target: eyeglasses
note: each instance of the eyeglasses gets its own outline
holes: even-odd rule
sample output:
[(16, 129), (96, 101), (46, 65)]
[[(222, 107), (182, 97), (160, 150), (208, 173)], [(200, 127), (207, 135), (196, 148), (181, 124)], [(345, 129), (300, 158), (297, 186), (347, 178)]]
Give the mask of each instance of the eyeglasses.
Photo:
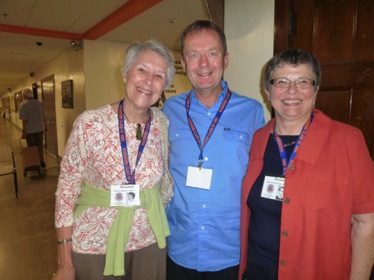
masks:
[(292, 83), (295, 83), (297, 88), (302, 89), (306, 89), (311, 88), (316, 85), (316, 81), (311, 79), (302, 77), (303, 78), (298, 78), (297, 80), (293, 81), (283, 77), (279, 77), (281, 78), (275, 78), (270, 80), (269, 83), (275, 87), (285, 89), (290, 87)]

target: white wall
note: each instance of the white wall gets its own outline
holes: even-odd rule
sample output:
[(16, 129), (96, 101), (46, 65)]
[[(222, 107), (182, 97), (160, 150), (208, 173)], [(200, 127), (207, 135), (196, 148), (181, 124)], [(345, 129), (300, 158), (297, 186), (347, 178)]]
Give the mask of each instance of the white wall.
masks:
[(241, 94), (257, 99), (263, 104), (264, 108), (266, 121), (270, 119), (270, 108), (265, 97), (264, 93), (261, 88), (263, 68), (266, 62), (272, 57), (273, 53), (274, 19), (274, 0), (225, 0), (225, 32), (227, 37), (228, 49), (230, 56), (230, 60), (228, 68), (225, 73), (225, 80), (227, 80), (231, 89)]
[(92, 109), (115, 102), (123, 98), (125, 94), (121, 72), (121, 65), (122, 67), (125, 52), (128, 45), (123, 43), (118, 43), (109, 41), (95, 40), (97, 41), (85, 40), (84, 43), (84, 67), (86, 90), (86, 109)]

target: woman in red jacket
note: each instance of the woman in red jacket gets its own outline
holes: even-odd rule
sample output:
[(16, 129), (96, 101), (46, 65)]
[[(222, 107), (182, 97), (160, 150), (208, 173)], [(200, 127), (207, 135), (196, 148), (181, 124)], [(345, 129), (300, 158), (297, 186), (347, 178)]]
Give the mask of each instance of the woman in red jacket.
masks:
[[(239, 279), (284, 280), (322, 280), (369, 279), (374, 257), (374, 166), (361, 132), (356, 128), (333, 120), (314, 107), (315, 102), (321, 79), (320, 67), (314, 56), (302, 50), (292, 49), (283, 52), (272, 58), (267, 65), (265, 75), (265, 89), (276, 116), (266, 126), (255, 133), (251, 148), (249, 167), (243, 183), (242, 195), (241, 236), (241, 267)], [(283, 198), (279, 198), (277, 191), (283, 189)]]

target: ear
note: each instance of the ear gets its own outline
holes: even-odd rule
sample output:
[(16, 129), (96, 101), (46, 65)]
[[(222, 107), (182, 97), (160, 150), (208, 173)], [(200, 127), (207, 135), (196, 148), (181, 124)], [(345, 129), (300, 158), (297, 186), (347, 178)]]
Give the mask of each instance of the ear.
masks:
[(270, 100), (270, 92), (265, 88), (264, 90), (267, 96), (268, 100)]
[(224, 57), (224, 62), (223, 60), (224, 64), (224, 69), (226, 69), (228, 67), (229, 63), (229, 54), (228, 51)]
[(126, 83), (127, 79), (126, 77), (128, 76), (126, 74), (122, 74), (123, 82)]
[(319, 88), (318, 86), (316, 89), (315, 87), (315, 90), (313, 94), (314, 94), (313, 101), (313, 107), (315, 107), (316, 99), (317, 99), (317, 95)]

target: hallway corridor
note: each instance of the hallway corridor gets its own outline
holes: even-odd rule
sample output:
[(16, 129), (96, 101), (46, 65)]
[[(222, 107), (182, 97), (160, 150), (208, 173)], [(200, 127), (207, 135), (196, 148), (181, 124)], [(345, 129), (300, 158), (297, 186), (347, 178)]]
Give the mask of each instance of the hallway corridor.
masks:
[(56, 259), (57, 255), (56, 238), (54, 226), (54, 193), (56, 188), (59, 171), (59, 164), (56, 158), (47, 153), (45, 155), (47, 167), (42, 172), (41, 176), (29, 173), (25, 178), (23, 175), (23, 168), (20, 153), (21, 152), (19, 139), (21, 135), (21, 130), (3, 117), (0, 121), (0, 143), (8, 145), (12, 147), (15, 157), (19, 189), (18, 200), (15, 196), (13, 175), (1, 176), (0, 179), (0, 279), (5, 280), (50, 280), (57, 267)]

